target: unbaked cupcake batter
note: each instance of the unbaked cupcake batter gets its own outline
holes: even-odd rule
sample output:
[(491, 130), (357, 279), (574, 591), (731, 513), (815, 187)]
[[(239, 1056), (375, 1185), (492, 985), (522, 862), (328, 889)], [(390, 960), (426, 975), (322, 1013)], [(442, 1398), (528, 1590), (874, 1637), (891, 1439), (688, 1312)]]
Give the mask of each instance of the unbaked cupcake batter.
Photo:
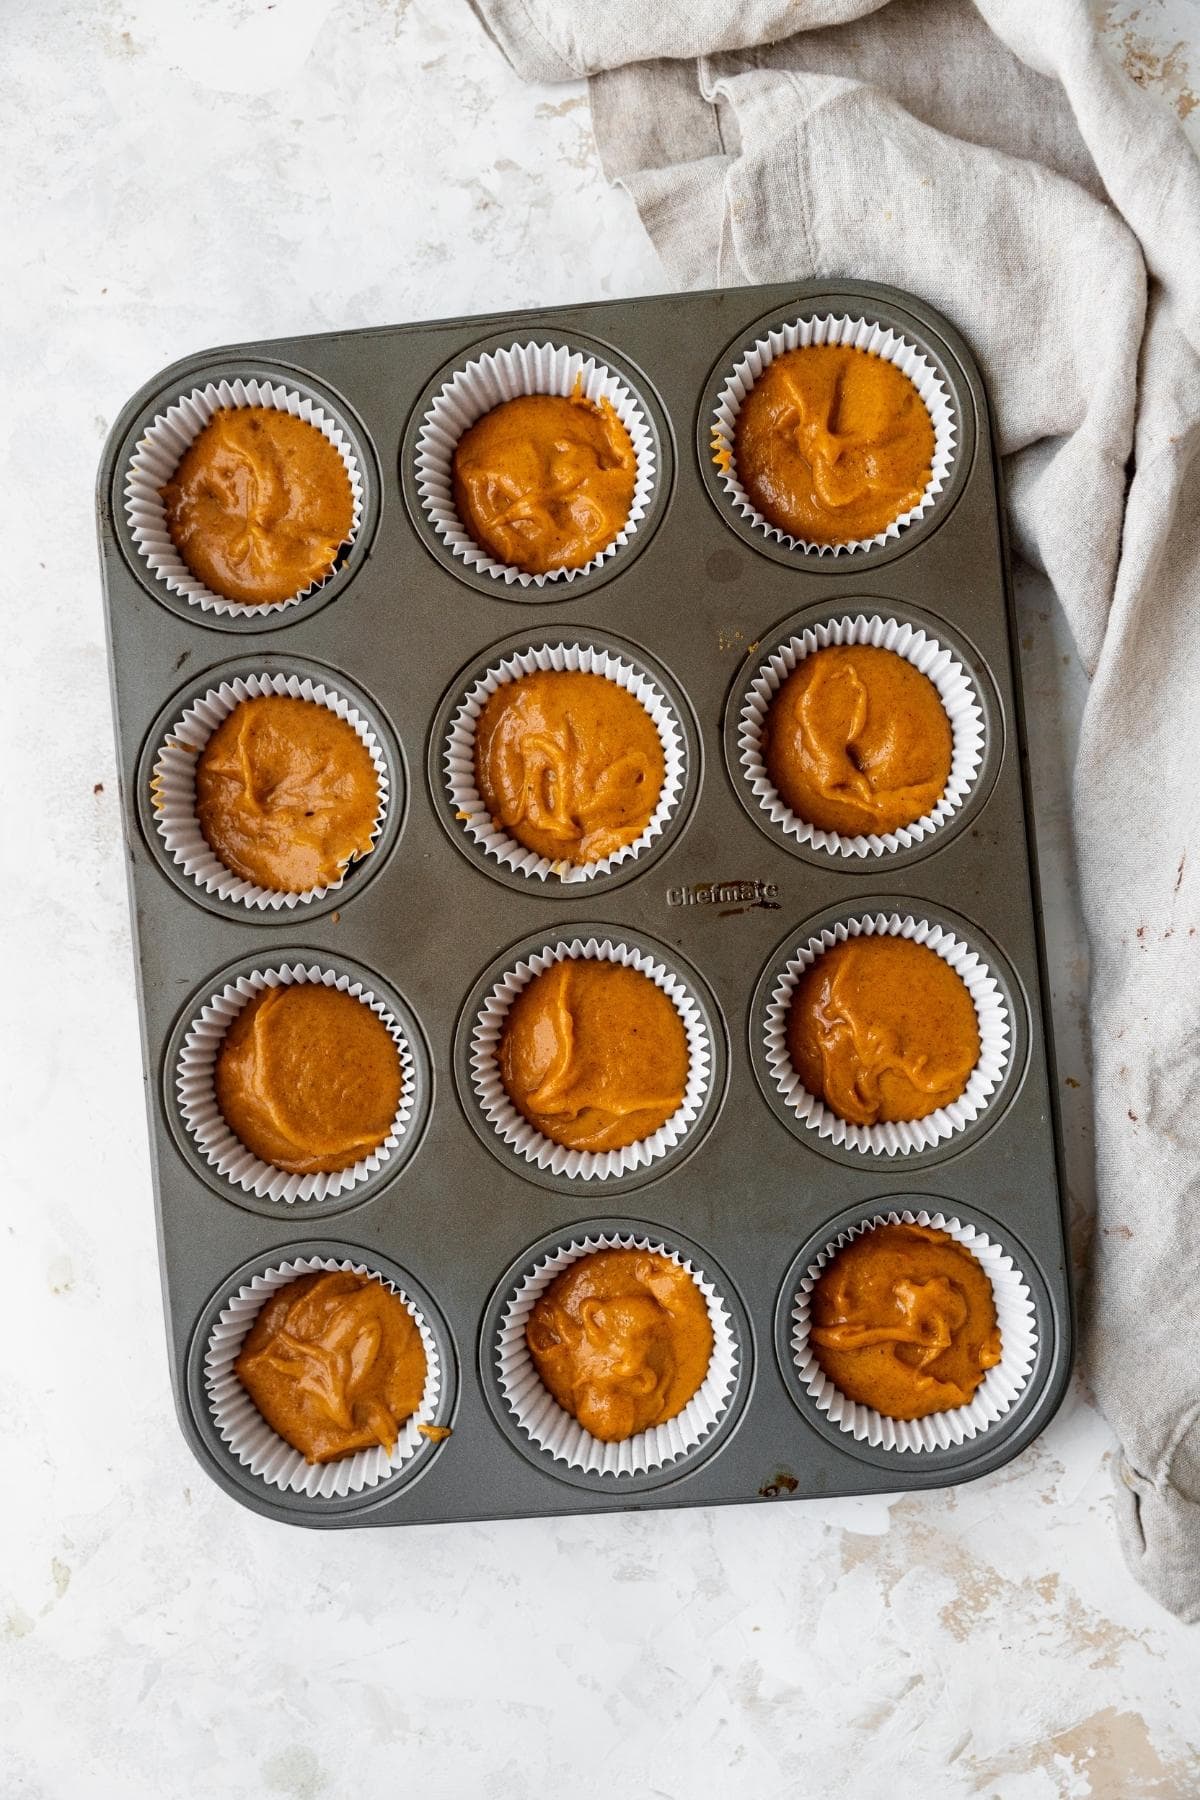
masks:
[(314, 981), (265, 988), (230, 1023), (215, 1063), (214, 1080), (218, 1109), (237, 1138), (260, 1159), (290, 1173), (335, 1172), (352, 1166), (381, 1145), (390, 1132), (402, 1096), (403, 1074), (397, 1047), (386, 1025), (369, 1006), (348, 994)]
[(894, 1419), (915, 1419), (968, 1404), (987, 1372), (1001, 1361), (1001, 1338), (991, 1283), (976, 1257), (947, 1232), (914, 1224), (884, 1224), (862, 1233), (841, 1250), (823, 1271), (813, 1291), (811, 1340), (819, 1367), (846, 1397)]
[(689, 1066), (686, 1032), (674, 1003), (649, 977), (634, 969), (599, 959), (563, 957), (527, 984), (510, 1007), (499, 1043), (498, 1058), (502, 1082), (515, 1107), (541, 1134), (570, 1149), (602, 1151), (624, 1147), (654, 1133), (676, 1112), (684, 1096)]
[(806, 543), (834, 545), (869, 539), (917, 505), (931, 480), (936, 435), (929, 413), (909, 376), (880, 356), (848, 346), (816, 345), (785, 352), (768, 365), (743, 401), (735, 423), (734, 458), (737, 474), (753, 505), (772, 524)]
[(233, 1366), (238, 1377), (266, 1422), (310, 1463), (327, 1463), (378, 1444), (392, 1452), (400, 1426), (419, 1407), (427, 1376), (427, 1361), (418, 1326), (400, 1298), (376, 1279), (350, 1271), (320, 1271), (303, 1276), (275, 1291), (260, 1311)]
[(561, 1271), (535, 1303), (527, 1323), (526, 1340), (541, 1379), (556, 1401), (595, 1437), (607, 1442), (623, 1440), (678, 1416), (704, 1382), (713, 1350), (713, 1333), (704, 1298), (693, 1277), (669, 1256), (633, 1249), (609, 1249), (582, 1257)]
[(486, 701), (475, 729), (475, 772), (477, 789), (495, 824), (527, 848), (553, 860), (582, 865), (602, 859), (641, 836), (658, 806), (665, 770), (661, 740), (651, 716), (632, 694), (607, 677), (591, 672), (549, 671), (525, 675), (498, 688)]
[(348, 541), (353, 521), (353, 497), (349, 475), (336, 448), (317, 427), (288, 413), (265, 407), (229, 408), (218, 411), (187, 450), (170, 480), (161, 490), (170, 537), (189, 570), (215, 593), (244, 604), (279, 604), (332, 573), (340, 547)]
[(850, 836), (884, 834), (922, 818), (935, 808), (949, 780), (953, 749), (951, 724), (934, 683), (898, 653), (874, 646), (832, 646), (808, 655), (783, 682), (768, 709), (763, 730), (764, 757), (771, 780), (792, 812), (818, 829)]
[(582, 567), (610, 545), (627, 523), (636, 481), (636, 457), (629, 434), (607, 399), (595, 404), (577, 391), (569, 396), (542, 394), (519, 396), (492, 409), (467, 430), (454, 450), (452, 469), (454, 499), (459, 518), (478, 546), (500, 562), (534, 574)]
[(933, 950), (897, 935), (855, 936), (823, 952), (802, 975), (793, 993), (786, 1027), (789, 1055), (804, 1087), (847, 1122), (864, 1125), (921, 1119), (961, 1095), (979, 1058), (981, 1046), (976, 1011), (970, 994), (960, 975)]
[(279, 892), (302, 892), (338, 881), (351, 861), (369, 853), (379, 805), (378, 779), (369, 751), (353, 727), (321, 704), (285, 695), (267, 695), (244, 700), (221, 722), (199, 755), (196, 771), (196, 815), (203, 836), (221, 862), (244, 879)]

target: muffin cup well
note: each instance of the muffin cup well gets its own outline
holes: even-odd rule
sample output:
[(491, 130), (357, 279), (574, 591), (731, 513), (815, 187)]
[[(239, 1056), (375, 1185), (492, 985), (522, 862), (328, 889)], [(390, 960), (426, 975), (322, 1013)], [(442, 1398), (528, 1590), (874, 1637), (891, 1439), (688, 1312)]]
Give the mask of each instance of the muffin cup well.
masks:
[[(846, 918), (823, 928), (796, 948), (773, 986), (763, 1021), (765, 1061), (781, 1096), (797, 1118), (823, 1140), (866, 1154), (907, 1155), (930, 1149), (965, 1128), (983, 1112), (1009, 1070), (1015, 1025), (1000, 986), (979, 954), (938, 922), (906, 915), (880, 913)], [(787, 1022), (791, 1001), (801, 977), (823, 952), (854, 937), (892, 935), (909, 939), (937, 953), (962, 979), (974, 1004), (981, 1045), (979, 1058), (960, 1097), (919, 1120), (864, 1125), (847, 1122), (805, 1088), (792, 1063), (787, 1043)]]
[[(654, 437), (642, 405), (629, 386), (597, 357), (562, 343), (519, 341), (468, 360), (449, 377), (431, 401), (416, 440), (416, 486), (420, 504), (445, 547), (468, 568), (511, 585), (542, 588), (549, 582), (570, 582), (597, 569), (632, 539), (650, 503), (657, 475)], [(457, 514), (453, 492), (453, 456), (460, 439), (477, 420), (504, 402), (526, 395), (545, 394), (567, 397), (578, 391), (591, 402), (608, 401), (630, 436), (638, 466), (628, 520), (609, 545), (581, 567), (534, 574), (494, 559), (476, 543)]]
[[(943, 1213), (905, 1210), (876, 1214), (841, 1232), (815, 1256), (802, 1277), (791, 1308), (791, 1349), (799, 1381), (819, 1410), (841, 1430), (873, 1447), (902, 1453), (954, 1448), (979, 1436), (1013, 1407), (1029, 1380), (1038, 1352), (1036, 1313), (1030, 1287), (1010, 1256), (975, 1226)], [(916, 1420), (897, 1420), (847, 1398), (822, 1371), (810, 1339), (812, 1294), (823, 1270), (851, 1240), (881, 1225), (901, 1223), (929, 1226), (945, 1232), (973, 1253), (991, 1282), (1001, 1334), (1001, 1360), (987, 1375), (968, 1404)]]
[[(349, 1260), (316, 1256), (298, 1258), (263, 1270), (228, 1298), (212, 1328), (203, 1362), (204, 1391), (211, 1419), (221, 1440), (249, 1472), (280, 1491), (317, 1499), (332, 1499), (367, 1491), (392, 1478), (428, 1441), (418, 1427), (434, 1421), (442, 1391), (442, 1373), (434, 1336), (418, 1307), (400, 1287), (367, 1265)], [(427, 1363), (426, 1383), (417, 1410), (401, 1425), (391, 1456), (381, 1444), (326, 1464), (311, 1464), (267, 1423), (234, 1371), (235, 1360), (264, 1303), (280, 1288), (307, 1274), (340, 1270), (370, 1276), (399, 1296), (420, 1332)]]
[[(624, 1176), (645, 1168), (672, 1149), (696, 1122), (710, 1088), (715, 1053), (702, 1013), (684, 981), (646, 951), (621, 941), (575, 938), (546, 944), (546, 948), (518, 959), (491, 988), (472, 1025), (469, 1048), (471, 1083), (481, 1111), (501, 1141), (512, 1149), (514, 1155), (551, 1174), (597, 1181)], [(684, 1096), (675, 1113), (655, 1133), (624, 1148), (604, 1151), (583, 1151), (562, 1146), (539, 1132), (518, 1111), (502, 1085), (497, 1053), (506, 1018), (519, 993), (535, 978), (566, 957), (608, 961), (639, 970), (667, 994), (678, 1012), (687, 1036), (689, 1064)]]
[(170, 480), (187, 450), (219, 411), (256, 407), (286, 412), (316, 427), (336, 449), (350, 481), (353, 503), (352, 521), (344, 546), (352, 545), (362, 524), (366, 475), (344, 430), (314, 398), (284, 384), (240, 379), (206, 383), (181, 396), (147, 426), (130, 461), (124, 480), (124, 510), (134, 547), (153, 575), (170, 591), (207, 612), (225, 616), (251, 618), (269, 616), (296, 605), (330, 579), (333, 569), (282, 601), (252, 604), (232, 600), (214, 591), (192, 573), (171, 538), (160, 490)]
[(192, 700), (168, 733), (155, 758), (151, 783), (155, 823), (160, 839), (175, 864), (207, 894), (261, 911), (291, 909), (341, 889), (348, 875), (365, 857), (354, 858), (334, 883), (294, 893), (267, 888), (239, 876), (224, 864), (203, 836), (195, 811), (196, 772), (199, 756), (218, 727), (242, 701), (272, 694), (320, 704), (352, 727), (370, 755), (378, 783), (378, 808), (371, 835), (372, 853), (384, 828), (390, 799), (390, 777), (385, 753), (368, 719), (334, 689), (312, 677), (264, 673), (231, 677)]
[[(737, 739), (740, 771), (770, 823), (798, 843), (848, 859), (874, 857), (910, 848), (930, 836), (962, 807), (976, 781), (984, 756), (984, 713), (971, 676), (952, 652), (925, 630), (891, 616), (857, 614), (815, 623), (778, 645), (760, 664), (745, 692), (739, 715)], [(775, 787), (766, 764), (762, 739), (770, 706), (786, 680), (809, 655), (831, 646), (857, 644), (886, 649), (902, 657), (933, 682), (949, 720), (952, 734), (952, 763), (946, 786), (936, 806), (919, 820), (886, 833), (852, 836), (820, 829), (793, 812)]]
[[(542, 1452), (573, 1469), (612, 1477), (644, 1475), (690, 1454), (714, 1430), (729, 1405), (741, 1360), (730, 1313), (720, 1293), (700, 1268), (667, 1245), (642, 1236), (602, 1233), (573, 1239), (542, 1257), (521, 1279), (504, 1307), (494, 1348), (494, 1367), (503, 1399), (521, 1429)], [(561, 1271), (585, 1256), (607, 1249), (639, 1249), (667, 1257), (693, 1277), (704, 1298), (715, 1342), (705, 1379), (685, 1408), (670, 1421), (614, 1443), (597, 1439), (557, 1403), (542, 1382), (526, 1342), (526, 1324), (536, 1301)]]
[[(535, 880), (577, 885), (607, 874), (636, 858), (659, 838), (681, 802), (685, 779), (685, 740), (683, 727), (669, 699), (646, 672), (607, 649), (582, 641), (565, 644), (540, 643), (507, 655), (475, 679), (450, 719), (442, 756), (446, 789), (456, 817), (475, 844), (504, 867)], [(605, 857), (584, 865), (548, 858), (524, 846), (495, 823), (477, 789), (475, 763), (475, 733), (486, 701), (500, 688), (525, 676), (553, 670), (592, 673), (608, 678), (639, 701), (653, 722), (663, 750), (664, 776), (658, 802), (648, 824), (636, 840)]]
[[(721, 385), (710, 427), (710, 453), (726, 495), (739, 515), (768, 538), (791, 550), (824, 557), (844, 556), (885, 545), (899, 537), (903, 529), (925, 515), (945, 487), (956, 452), (957, 423), (951, 397), (938, 371), (917, 345), (892, 328), (865, 317), (828, 315), (787, 321), (743, 349)], [(848, 346), (876, 355), (898, 367), (912, 381), (932, 420), (935, 440), (931, 477), (918, 503), (871, 537), (834, 544), (817, 544), (798, 538), (770, 522), (756, 509), (737, 474), (734, 442), (738, 414), (750, 390), (778, 355), (812, 345)]]
[[(414, 1054), (397, 1019), (365, 984), (331, 968), (297, 963), (251, 970), (213, 994), (184, 1035), (175, 1070), (174, 1088), (183, 1125), (204, 1160), (232, 1185), (257, 1196), (286, 1204), (340, 1198), (384, 1167), (413, 1127), (417, 1102)], [(254, 997), (268, 988), (315, 982), (348, 994), (370, 1008), (386, 1026), (399, 1054), (403, 1079), (400, 1101), (388, 1135), (381, 1145), (347, 1169), (328, 1173), (289, 1174), (257, 1157), (236, 1136), (220, 1112), (215, 1091), (215, 1064), (230, 1024)]]

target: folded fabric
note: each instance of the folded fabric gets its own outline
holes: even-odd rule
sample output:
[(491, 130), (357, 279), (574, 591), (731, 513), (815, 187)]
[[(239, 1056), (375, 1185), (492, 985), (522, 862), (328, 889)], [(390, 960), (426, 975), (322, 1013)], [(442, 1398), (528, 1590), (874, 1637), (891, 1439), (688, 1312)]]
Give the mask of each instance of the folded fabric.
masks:
[(1108, 61), (1083, 0), (721, 0), (703, 7), (665, 7), (638, 0), (472, 0), (477, 12), (516, 68), (531, 80), (590, 76), (594, 123), (606, 171), (627, 185), (674, 281), (684, 287), (848, 275), (895, 284), (925, 296), (962, 330), (983, 364), (996, 411), (1015, 547), (1049, 574), (1091, 679), (1075, 776), (1075, 830), (1082, 903), (1090, 941), (1098, 1212), (1084, 1312), (1086, 1372), (1125, 1449), (1119, 1510), (1126, 1553), (1143, 1584), (1183, 1618), (1200, 1617), (1200, 850), (1200, 165), (1171, 114)]

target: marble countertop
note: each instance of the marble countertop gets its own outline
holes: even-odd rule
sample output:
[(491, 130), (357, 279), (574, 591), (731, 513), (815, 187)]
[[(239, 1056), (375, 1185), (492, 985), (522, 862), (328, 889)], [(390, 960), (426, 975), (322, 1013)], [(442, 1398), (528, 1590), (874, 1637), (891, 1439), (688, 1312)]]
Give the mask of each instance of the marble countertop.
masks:
[[(904, 1497), (372, 1533), (312, 1534), (267, 1522), (225, 1498), (191, 1459), (173, 1419), (163, 1335), (91, 493), (102, 440), (126, 397), (158, 366), (211, 343), (661, 290), (664, 276), (628, 202), (601, 179), (582, 86), (540, 91), (517, 82), (461, 4), (422, 0), (8, 0), (0, 26), (10, 97), (0, 129), (8, 273), (0, 297), (8, 508), (5, 814), (9, 1172), (0, 1199), (7, 1304), (0, 1311), (4, 1468), (0, 1571), (0, 1797), (4, 1800), (309, 1800), (413, 1790), (438, 1800), (524, 1800), (551, 1780), (579, 1796), (984, 1796), (1007, 1800), (1171, 1800), (1200, 1794), (1200, 1636), (1159, 1611), (1124, 1570), (1111, 1517), (1115, 1443), (1080, 1382), (1038, 1443), (998, 1475), (958, 1489)], [(1019, 595), (1076, 1254), (1084, 1253), (1090, 1216), (1084, 950), (1072, 893), (1067, 770), (1085, 684), (1045, 584), (1027, 576)], [(1191, 113), (1188, 53), (1200, 44), (1195, 7), (1164, 0), (1101, 12), (1130, 72)]]

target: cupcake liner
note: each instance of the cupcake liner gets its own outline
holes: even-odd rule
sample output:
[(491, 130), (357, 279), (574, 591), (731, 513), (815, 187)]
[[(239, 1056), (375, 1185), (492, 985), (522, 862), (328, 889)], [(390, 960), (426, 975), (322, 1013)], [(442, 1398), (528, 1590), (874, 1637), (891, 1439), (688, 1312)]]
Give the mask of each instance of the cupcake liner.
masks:
[[(386, 1164), (411, 1125), (416, 1101), (414, 1056), (398, 1021), (364, 984), (332, 969), (298, 964), (256, 970), (237, 978), (211, 997), (185, 1034), (176, 1069), (175, 1088), (183, 1123), (206, 1161), (231, 1184), (257, 1196), (288, 1204), (337, 1198), (364, 1182)], [(398, 1050), (404, 1082), (396, 1116), (385, 1142), (347, 1169), (330, 1173), (289, 1174), (254, 1155), (233, 1133), (217, 1105), (214, 1080), (216, 1060), (231, 1022), (257, 994), (270, 987), (315, 981), (361, 1000), (384, 1022)]]
[(350, 871), (366, 858), (355, 857), (335, 882), (295, 893), (266, 888), (236, 874), (224, 864), (202, 835), (195, 808), (195, 779), (199, 756), (220, 724), (242, 701), (267, 695), (287, 696), (322, 705), (352, 727), (370, 754), (378, 782), (379, 805), (371, 836), (372, 850), (377, 843), (385, 823), (390, 799), (390, 778), (384, 751), (368, 720), (332, 688), (311, 678), (262, 672), (228, 679), (192, 700), (165, 737), (154, 763), (151, 785), (153, 807), (158, 835), (171, 858), (206, 893), (262, 911), (291, 909), (341, 889)]
[(318, 428), (338, 452), (349, 477), (353, 499), (353, 517), (346, 543), (352, 545), (361, 526), (366, 478), (350, 442), (339, 425), (313, 398), (285, 385), (242, 379), (211, 382), (180, 397), (145, 428), (125, 477), (125, 514), (136, 550), (153, 575), (171, 591), (203, 610), (224, 616), (251, 617), (273, 615), (300, 602), (329, 579), (332, 571), (283, 601), (251, 605), (226, 598), (210, 588), (191, 572), (171, 539), (160, 489), (172, 478), (184, 454), (217, 412), (231, 408), (264, 407), (289, 413)]
[[(470, 1064), (474, 1089), (485, 1117), (515, 1154), (549, 1173), (600, 1181), (641, 1170), (665, 1154), (681, 1139), (698, 1117), (709, 1089), (713, 1059), (709, 1033), (696, 1002), (682, 980), (647, 953), (627, 943), (576, 939), (558, 942), (520, 960), (497, 981), (481, 1007), (471, 1032)], [(685, 1028), (690, 1058), (684, 1098), (674, 1114), (652, 1135), (623, 1148), (604, 1151), (570, 1149), (541, 1134), (516, 1110), (502, 1083), (496, 1052), (507, 1015), (518, 994), (538, 975), (566, 957), (603, 960), (634, 968), (649, 977), (673, 1001)]]
[[(222, 1441), (243, 1466), (269, 1486), (312, 1499), (336, 1499), (368, 1490), (393, 1477), (427, 1441), (418, 1428), (434, 1420), (441, 1395), (442, 1375), (436, 1344), (425, 1318), (404, 1291), (365, 1264), (326, 1257), (309, 1257), (288, 1261), (257, 1274), (226, 1301), (213, 1327), (204, 1358), (204, 1387), (211, 1418)], [(420, 1332), (428, 1366), (425, 1385), (418, 1409), (401, 1425), (391, 1456), (381, 1444), (326, 1464), (311, 1464), (267, 1423), (234, 1371), (235, 1360), (263, 1305), (275, 1291), (302, 1276), (320, 1271), (350, 1271), (377, 1280), (400, 1298)]]
[[(594, 571), (631, 540), (649, 505), (656, 477), (655, 441), (640, 402), (619, 376), (592, 355), (558, 344), (525, 341), (473, 358), (453, 373), (431, 402), (416, 441), (417, 493), (434, 529), (453, 555), (468, 567), (510, 584), (541, 589), (551, 581), (569, 582)], [(458, 516), (453, 496), (452, 461), (457, 444), (472, 424), (501, 403), (524, 395), (547, 394), (569, 397), (578, 389), (588, 401), (609, 403), (631, 437), (637, 464), (634, 493), (627, 522), (609, 545), (582, 567), (533, 574), (496, 560), (476, 544)]]
[[(882, 546), (897, 538), (904, 528), (926, 514), (945, 486), (956, 450), (957, 423), (949, 392), (933, 365), (916, 345), (892, 329), (870, 319), (831, 315), (790, 321), (774, 329), (739, 354), (719, 393), (711, 424), (711, 452), (722, 486), (739, 514), (765, 535), (789, 549), (832, 558)], [(913, 382), (932, 419), (935, 436), (931, 478), (919, 502), (871, 537), (838, 544), (815, 544), (793, 536), (768, 521), (754, 506), (737, 475), (734, 442), (737, 416), (747, 395), (767, 367), (782, 353), (814, 345), (850, 346), (874, 354), (895, 365)]]
[[(741, 772), (771, 824), (800, 843), (844, 858), (880, 856), (918, 844), (945, 823), (965, 803), (981, 767), (984, 750), (984, 715), (972, 678), (953, 653), (922, 629), (892, 617), (858, 615), (816, 623), (778, 645), (759, 667), (747, 689), (739, 715), (737, 740)], [(934, 808), (915, 822), (885, 833), (851, 836), (814, 827), (789, 808), (770, 778), (763, 750), (763, 732), (770, 705), (788, 677), (812, 653), (831, 646), (856, 644), (883, 648), (898, 654), (933, 682), (949, 719), (952, 733), (952, 763), (945, 790)]]
[[(503, 1398), (522, 1430), (539, 1449), (571, 1468), (603, 1476), (644, 1475), (689, 1454), (713, 1431), (729, 1405), (738, 1375), (739, 1351), (729, 1312), (718, 1290), (694, 1264), (664, 1244), (642, 1236), (599, 1233), (575, 1239), (545, 1256), (522, 1278), (503, 1310), (495, 1347), (494, 1365)], [(555, 1401), (542, 1383), (525, 1339), (526, 1322), (537, 1300), (563, 1268), (601, 1249), (643, 1249), (669, 1258), (693, 1277), (705, 1300), (715, 1340), (706, 1378), (685, 1408), (669, 1422), (613, 1443), (597, 1439)]]
[[(650, 677), (619, 656), (586, 643), (543, 644), (510, 654), (475, 680), (451, 718), (443, 754), (446, 788), (456, 816), (474, 842), (503, 866), (536, 880), (580, 884), (608, 873), (639, 855), (662, 834), (682, 796), (685, 775), (683, 730), (669, 701)], [(474, 754), (476, 728), (487, 699), (502, 686), (525, 676), (550, 670), (595, 673), (613, 681), (639, 701), (653, 721), (662, 746), (665, 770), (659, 801), (649, 822), (638, 838), (604, 858), (583, 865), (552, 859), (527, 848), (495, 823), (477, 789)]]
[[(1005, 1076), (1010, 1063), (1013, 1023), (1002, 991), (979, 954), (937, 922), (883, 913), (841, 920), (810, 937), (787, 962), (774, 986), (763, 1023), (767, 1064), (785, 1102), (808, 1127), (833, 1144), (876, 1155), (906, 1155), (926, 1150), (967, 1127), (983, 1110)], [(974, 1004), (981, 1043), (980, 1055), (961, 1096), (922, 1119), (868, 1126), (846, 1122), (804, 1087), (790, 1059), (786, 1038), (788, 1009), (801, 976), (825, 950), (856, 936), (898, 935), (933, 950), (961, 976)]]
[[(1026, 1386), (1035, 1363), (1038, 1347), (1035, 1309), (1029, 1287), (1011, 1257), (976, 1227), (938, 1212), (903, 1210), (877, 1214), (843, 1231), (814, 1257), (802, 1278), (791, 1311), (791, 1346), (798, 1377), (820, 1411), (843, 1431), (873, 1447), (901, 1453), (953, 1448), (978, 1436), (1010, 1410)], [(893, 1419), (844, 1395), (821, 1370), (810, 1341), (811, 1297), (823, 1268), (855, 1237), (880, 1225), (900, 1223), (932, 1226), (949, 1234), (973, 1253), (991, 1282), (1001, 1334), (1001, 1360), (987, 1375), (967, 1405), (912, 1421)]]

